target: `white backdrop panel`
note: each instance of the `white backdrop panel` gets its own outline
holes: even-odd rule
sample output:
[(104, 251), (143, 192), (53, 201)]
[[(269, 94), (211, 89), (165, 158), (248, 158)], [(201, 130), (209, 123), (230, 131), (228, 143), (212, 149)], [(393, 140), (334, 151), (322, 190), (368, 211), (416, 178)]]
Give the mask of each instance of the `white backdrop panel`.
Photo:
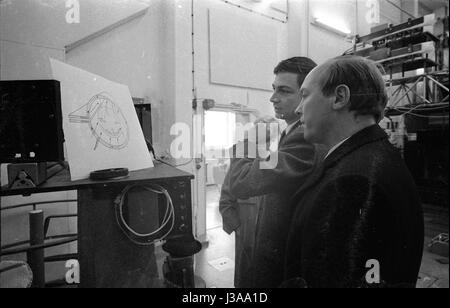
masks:
[(277, 48), (277, 29), (274, 25), (261, 22), (261, 16), (257, 15), (244, 17), (239, 15), (234, 15), (225, 11), (209, 10), (209, 16), (210, 78), (211, 83), (267, 90), (271, 90), (271, 85), (273, 77), (272, 72), (278, 61)]

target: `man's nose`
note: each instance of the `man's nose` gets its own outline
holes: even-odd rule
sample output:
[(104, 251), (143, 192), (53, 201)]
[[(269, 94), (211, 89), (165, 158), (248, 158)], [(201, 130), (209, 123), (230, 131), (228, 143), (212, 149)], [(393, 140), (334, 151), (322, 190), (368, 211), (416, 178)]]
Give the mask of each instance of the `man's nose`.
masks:
[(279, 103), (279, 99), (277, 98), (275, 94), (273, 94), (270, 99), (270, 103), (271, 101), (274, 105), (275, 104)]

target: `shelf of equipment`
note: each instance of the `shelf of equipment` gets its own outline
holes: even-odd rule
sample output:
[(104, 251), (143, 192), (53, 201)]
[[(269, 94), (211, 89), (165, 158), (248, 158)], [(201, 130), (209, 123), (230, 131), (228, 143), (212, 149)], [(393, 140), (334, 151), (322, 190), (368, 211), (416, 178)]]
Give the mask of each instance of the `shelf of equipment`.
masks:
[(385, 112), (385, 117), (379, 125), (384, 128), (391, 142), (403, 156), (418, 185), (422, 200), (431, 204), (439, 204), (448, 206), (448, 131), (449, 113), (448, 28), (449, 16), (437, 17), (434, 13), (396, 25), (387, 25), (375, 28), (370, 34), (363, 36), (355, 36), (352, 48), (343, 54), (356, 55), (370, 59), (378, 63), (384, 74), (389, 99)]
[(414, 115), (419, 116), (447, 116), (448, 124), (449, 91), (448, 68), (448, 57), (444, 58), (444, 53), (448, 53), (448, 16), (444, 18), (437, 18), (434, 13), (415, 19), (411, 19), (404, 23), (397, 25), (387, 25), (382, 29), (378, 29), (371, 33), (361, 37), (357, 35), (354, 39), (353, 48), (344, 54), (358, 55), (376, 61), (384, 70), (389, 96), (389, 101), (386, 111), (386, 116)]

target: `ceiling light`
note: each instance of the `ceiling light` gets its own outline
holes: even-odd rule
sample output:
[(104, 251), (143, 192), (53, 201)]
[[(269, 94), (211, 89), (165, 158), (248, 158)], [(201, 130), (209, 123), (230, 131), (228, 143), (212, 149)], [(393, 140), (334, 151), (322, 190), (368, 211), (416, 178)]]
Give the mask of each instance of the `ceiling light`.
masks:
[(314, 18), (312, 23), (311, 21), (311, 25), (312, 24), (319, 27), (324, 29), (335, 33), (345, 37), (351, 35), (351, 30), (346, 27), (343, 23), (329, 18)]

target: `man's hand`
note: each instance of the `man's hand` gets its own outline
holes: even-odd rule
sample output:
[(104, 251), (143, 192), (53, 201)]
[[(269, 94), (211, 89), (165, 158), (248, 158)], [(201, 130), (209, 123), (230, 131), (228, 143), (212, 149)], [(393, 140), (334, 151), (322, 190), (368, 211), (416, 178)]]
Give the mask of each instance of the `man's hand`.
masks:
[(270, 144), (271, 141), (276, 139), (279, 135), (279, 123), (274, 117), (266, 116), (258, 118), (254, 121), (254, 125), (246, 132), (246, 138), (251, 142), (257, 143), (259, 145), (263, 145)]

